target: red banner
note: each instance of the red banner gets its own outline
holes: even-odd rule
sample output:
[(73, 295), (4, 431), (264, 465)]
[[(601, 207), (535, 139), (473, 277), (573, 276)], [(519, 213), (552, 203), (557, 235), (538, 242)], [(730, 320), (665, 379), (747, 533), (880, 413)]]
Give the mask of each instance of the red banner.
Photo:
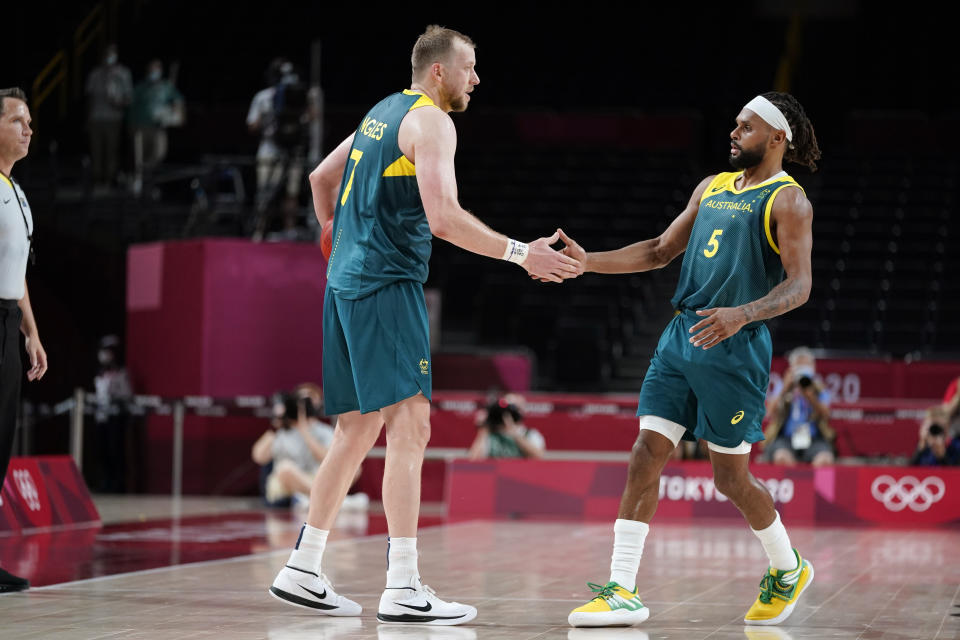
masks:
[[(879, 359), (842, 359), (818, 358), (816, 366), (818, 374), (822, 377), (835, 403), (855, 404), (865, 399), (891, 399), (895, 398), (933, 400), (941, 399), (949, 383), (960, 375), (960, 362), (907, 362), (899, 360), (888, 361)], [(782, 376), (787, 367), (786, 358), (778, 357), (773, 359), (770, 380), (770, 392), (778, 392), (782, 382)]]
[(100, 519), (84, 481), (70, 456), (46, 456), (30, 458), (12, 458), (5, 481), (0, 492), (0, 534), (72, 525), (95, 526), (100, 524)]
[[(960, 523), (960, 469), (933, 467), (892, 467), (842, 466), (823, 468), (758, 465), (752, 465), (752, 474), (766, 486), (785, 521), (796, 523), (829, 523), (907, 525), (912, 526)], [(448, 515), (453, 520), (484, 518), (540, 518), (615, 519), (626, 478), (626, 463), (508, 460), (477, 462), (456, 459), (448, 465), (447, 491)], [(713, 518), (742, 520), (742, 515), (714, 485), (711, 465), (705, 462), (668, 463), (660, 478), (657, 519)]]
[(837, 499), (838, 505), (847, 509), (859, 521), (879, 523), (918, 524), (936, 524), (960, 521), (960, 470), (936, 467), (870, 467), (854, 469), (838, 468), (838, 488), (841, 484), (856, 486), (856, 495), (851, 505), (848, 492), (837, 492), (847, 499)]
[[(526, 394), (525, 424), (540, 431), (545, 438), (548, 451), (629, 451), (637, 436), (637, 395)], [(839, 456), (911, 456), (916, 446), (920, 421), (930, 400), (894, 399), (862, 400), (852, 404), (834, 402), (831, 407), (831, 425), (837, 433), (835, 444)], [(476, 434), (476, 418), (478, 410), (484, 406), (485, 396), (478, 392), (434, 392), (434, 402), (431, 415), (432, 429), (430, 447), (468, 447)], [(380, 444), (385, 443), (385, 436), (381, 435)]]

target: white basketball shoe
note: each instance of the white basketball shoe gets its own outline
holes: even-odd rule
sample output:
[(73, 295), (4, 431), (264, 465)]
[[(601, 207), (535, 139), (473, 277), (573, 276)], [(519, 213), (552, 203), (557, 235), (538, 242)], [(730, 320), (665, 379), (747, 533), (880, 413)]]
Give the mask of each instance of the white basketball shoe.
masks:
[(269, 590), (272, 596), (289, 604), (309, 609), (320, 614), (334, 616), (360, 616), (362, 609), (359, 604), (336, 593), (325, 575), (302, 570), (287, 565), (280, 571)]
[(423, 585), (419, 577), (414, 577), (408, 586), (396, 588), (386, 588), (381, 597), (377, 617), (379, 621), (387, 623), (398, 623), (426, 625), (457, 625), (469, 622), (477, 616), (476, 608), (456, 602), (447, 602), (439, 598), (429, 586)]

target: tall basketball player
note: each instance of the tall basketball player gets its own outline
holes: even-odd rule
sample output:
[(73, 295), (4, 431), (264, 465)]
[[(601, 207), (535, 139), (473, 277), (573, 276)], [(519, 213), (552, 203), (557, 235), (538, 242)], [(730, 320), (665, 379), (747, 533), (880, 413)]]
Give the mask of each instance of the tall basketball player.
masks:
[(695, 189), (686, 208), (659, 237), (607, 252), (588, 253), (564, 235), (565, 251), (585, 264), (585, 270), (600, 273), (632, 273), (663, 267), (685, 251), (680, 277), (672, 302), (677, 313), (663, 333), (642, 385), (638, 406), (639, 434), (631, 453), (627, 481), (615, 526), (610, 579), (602, 585), (590, 585), (596, 597), (569, 613), (572, 626), (630, 625), (644, 621), (650, 613), (640, 600), (636, 577), (650, 521), (658, 505), (660, 472), (681, 439), (704, 439), (709, 449), (716, 487), (741, 511), (766, 552), (771, 566), (763, 574), (759, 596), (744, 617), (747, 624), (778, 624), (787, 618), (814, 576), (813, 566), (794, 549), (769, 493), (750, 473), (748, 463), (752, 444), (762, 440), (761, 424), (772, 354), (770, 335), (763, 321), (798, 307), (808, 299), (811, 285), (812, 208), (802, 189), (781, 167), (785, 159), (815, 170), (820, 154), (813, 128), (800, 104), (790, 94), (771, 92), (752, 99), (740, 112), (730, 136), (730, 163), (739, 171), (706, 177)]
[(387, 445), (383, 485), (383, 502), (389, 529), (387, 577), (377, 616), (382, 622), (451, 625), (468, 622), (476, 616), (475, 607), (442, 600), (420, 581), (416, 542), (422, 462), (430, 431), (431, 376), (427, 312), (421, 284), (426, 281), (433, 234), (471, 252), (520, 264), (532, 277), (557, 282), (583, 273), (579, 261), (549, 248), (559, 234), (527, 244), (500, 235), (459, 206), (455, 170), (456, 129), (448, 112), (465, 110), (479, 81), (473, 42), (466, 36), (450, 29), (430, 25), (413, 46), (411, 88), (385, 98), (368, 112), (355, 132), (343, 142), (310, 174), (314, 201), (320, 225), (333, 215), (334, 223), (323, 319), (323, 378), (327, 413), (338, 416), (334, 439), (313, 483), (308, 518), (295, 549), (269, 590), (275, 597), (320, 613), (338, 616), (360, 615), (361, 606), (335, 592), (320, 570), (326, 538), (356, 471), (385, 424)]

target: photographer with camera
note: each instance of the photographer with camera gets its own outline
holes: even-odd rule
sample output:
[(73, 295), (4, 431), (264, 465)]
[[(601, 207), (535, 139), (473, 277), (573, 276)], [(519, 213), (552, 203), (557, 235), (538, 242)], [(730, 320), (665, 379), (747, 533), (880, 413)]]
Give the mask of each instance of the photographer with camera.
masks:
[(132, 488), (127, 485), (128, 474), (141, 466), (136, 459), (128, 459), (133, 452), (136, 433), (132, 433), (128, 404), (133, 398), (132, 385), (121, 355), (119, 338), (115, 335), (105, 335), (100, 341), (97, 356), (99, 366), (93, 381), (94, 391), (94, 416), (96, 437), (101, 463), (101, 474), (97, 490), (102, 493), (123, 493)]
[(256, 156), (257, 190), (255, 200), (254, 240), (263, 240), (274, 208), (279, 201), (283, 215), (283, 233), (296, 240), (296, 217), (304, 174), (304, 164), (309, 143), (309, 127), (319, 116), (318, 95), (303, 81), (292, 62), (283, 58), (276, 58), (270, 63), (266, 75), (267, 87), (257, 93), (252, 100), (247, 117), (248, 130), (261, 136)]
[(467, 454), (471, 460), (479, 460), (487, 458), (542, 458), (545, 448), (545, 441), (543, 436), (538, 430), (527, 427), (523, 422), (523, 398), (517, 394), (507, 394), (499, 398), (495, 397), (477, 415), (477, 434)]
[(918, 447), (910, 462), (911, 466), (951, 466), (960, 464), (960, 439), (956, 438), (950, 439), (946, 426), (949, 419), (949, 411), (942, 405), (936, 405), (927, 410), (920, 427)]
[[(260, 436), (252, 448), (252, 460), (264, 468), (262, 474), (263, 493), (266, 503), (271, 506), (288, 506), (292, 504), (306, 504), (314, 477), (334, 438), (334, 428), (319, 419), (321, 407), (303, 389), (293, 392), (278, 393), (275, 397), (270, 429)], [(358, 493), (356, 498), (349, 497), (344, 505), (354, 502), (358, 506), (365, 506), (366, 496)], [(359, 469), (353, 482), (361, 475)]]
[(835, 457), (832, 443), (836, 435), (829, 425), (830, 394), (816, 374), (816, 361), (813, 352), (808, 347), (797, 347), (788, 354), (789, 367), (784, 376), (783, 388), (773, 404), (769, 422), (765, 430), (765, 450), (768, 460), (776, 464), (792, 465), (800, 461), (817, 466), (834, 463)]

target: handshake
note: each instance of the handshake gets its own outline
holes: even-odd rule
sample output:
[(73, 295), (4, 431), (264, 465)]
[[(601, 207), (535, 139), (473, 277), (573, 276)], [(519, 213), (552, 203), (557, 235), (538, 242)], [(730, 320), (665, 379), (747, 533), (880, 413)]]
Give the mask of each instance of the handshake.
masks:
[[(564, 280), (577, 277), (583, 274), (586, 266), (586, 252), (582, 247), (564, 233), (562, 229), (558, 229), (551, 237), (543, 237), (529, 243), (526, 257), (520, 264), (534, 280), (545, 282), (560, 282)], [(561, 240), (565, 246), (559, 250), (555, 250), (550, 246)]]

